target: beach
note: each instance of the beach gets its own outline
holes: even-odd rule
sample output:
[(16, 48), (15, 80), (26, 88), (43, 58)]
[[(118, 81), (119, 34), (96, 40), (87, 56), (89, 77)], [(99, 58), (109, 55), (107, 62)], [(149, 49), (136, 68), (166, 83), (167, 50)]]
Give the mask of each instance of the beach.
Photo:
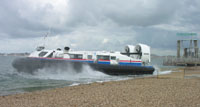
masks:
[(68, 87), (45, 90), (19, 94), (4, 96), (0, 96), (0, 107), (134, 107), (132, 106), (141, 107), (188, 107), (188, 106), (193, 107), (200, 107), (200, 78), (196, 77), (188, 78), (175, 78), (172, 76), (178, 74), (174, 73), (170, 74), (173, 78), (159, 77), (160, 78), (154, 77), (150, 77), (133, 79), (127, 80), (106, 82), (100, 83), (83, 84), (81, 85)]

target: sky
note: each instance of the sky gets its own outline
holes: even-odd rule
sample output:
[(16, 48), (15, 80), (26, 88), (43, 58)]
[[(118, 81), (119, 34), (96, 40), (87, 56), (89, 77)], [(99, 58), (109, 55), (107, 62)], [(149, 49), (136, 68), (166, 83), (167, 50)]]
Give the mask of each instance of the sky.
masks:
[[(48, 49), (61, 48), (68, 46), (76, 50), (103, 50), (122, 51), (126, 45), (134, 45), (139, 43), (148, 44), (151, 48), (151, 52), (158, 55), (176, 55), (176, 41), (179, 39), (191, 38), (192, 37), (186, 37), (178, 36), (177, 33), (188, 33), (193, 32), (198, 34), (194, 38), (199, 40), (200, 28), (200, 0), (0, 0), (0, 53), (25, 52), (33, 52), (37, 46), (45, 44)], [(48, 34), (47, 38), (43, 38)]]

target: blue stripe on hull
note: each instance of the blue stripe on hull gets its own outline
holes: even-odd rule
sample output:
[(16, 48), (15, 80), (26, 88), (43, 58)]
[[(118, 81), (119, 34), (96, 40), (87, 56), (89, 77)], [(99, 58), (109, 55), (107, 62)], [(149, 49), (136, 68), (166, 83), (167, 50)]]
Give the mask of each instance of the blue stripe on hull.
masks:
[(142, 66), (142, 63), (126, 63), (122, 62), (124, 63), (120, 62), (119, 65), (123, 65), (134, 66)]
[(98, 61), (98, 64), (110, 64), (110, 62), (108, 62)]
[(90, 63), (94, 63), (94, 61), (86, 61), (84, 62)]

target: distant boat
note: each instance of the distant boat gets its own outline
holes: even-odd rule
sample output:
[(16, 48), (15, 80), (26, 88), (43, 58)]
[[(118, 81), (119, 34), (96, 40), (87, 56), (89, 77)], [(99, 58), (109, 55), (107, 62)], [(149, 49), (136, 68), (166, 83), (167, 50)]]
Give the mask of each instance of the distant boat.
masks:
[(70, 47), (65, 47), (62, 51), (60, 48), (53, 50), (48, 50), (44, 48), (46, 47), (41, 46), (39, 47), (32, 53), (27, 57), (15, 59), (13, 63), (13, 67), (17, 69), (18, 72), (27, 72), (32, 73), (38, 70), (47, 67), (45, 68), (53, 67), (60, 68), (63, 70), (65, 70), (71, 67), (77, 71), (75, 72), (81, 72), (81, 68), (85, 65), (89, 65), (92, 69), (97, 70), (106, 74), (113, 75), (136, 75), (147, 74), (151, 74), (155, 71), (153, 66), (149, 66), (150, 61), (150, 48), (148, 45), (142, 44), (138, 44), (134, 46), (132, 45), (127, 45), (124, 52), (120, 52), (96, 51), (74, 51), (69, 48)]

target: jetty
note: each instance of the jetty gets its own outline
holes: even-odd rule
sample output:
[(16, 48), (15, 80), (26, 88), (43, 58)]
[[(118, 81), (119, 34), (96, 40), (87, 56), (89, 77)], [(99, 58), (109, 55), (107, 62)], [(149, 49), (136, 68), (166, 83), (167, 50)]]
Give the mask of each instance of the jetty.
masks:
[(199, 41), (196, 39), (186, 39), (182, 40), (177, 40), (177, 56), (167, 56), (163, 61), (163, 65), (168, 66), (200, 66), (199, 48), (198, 43)]

